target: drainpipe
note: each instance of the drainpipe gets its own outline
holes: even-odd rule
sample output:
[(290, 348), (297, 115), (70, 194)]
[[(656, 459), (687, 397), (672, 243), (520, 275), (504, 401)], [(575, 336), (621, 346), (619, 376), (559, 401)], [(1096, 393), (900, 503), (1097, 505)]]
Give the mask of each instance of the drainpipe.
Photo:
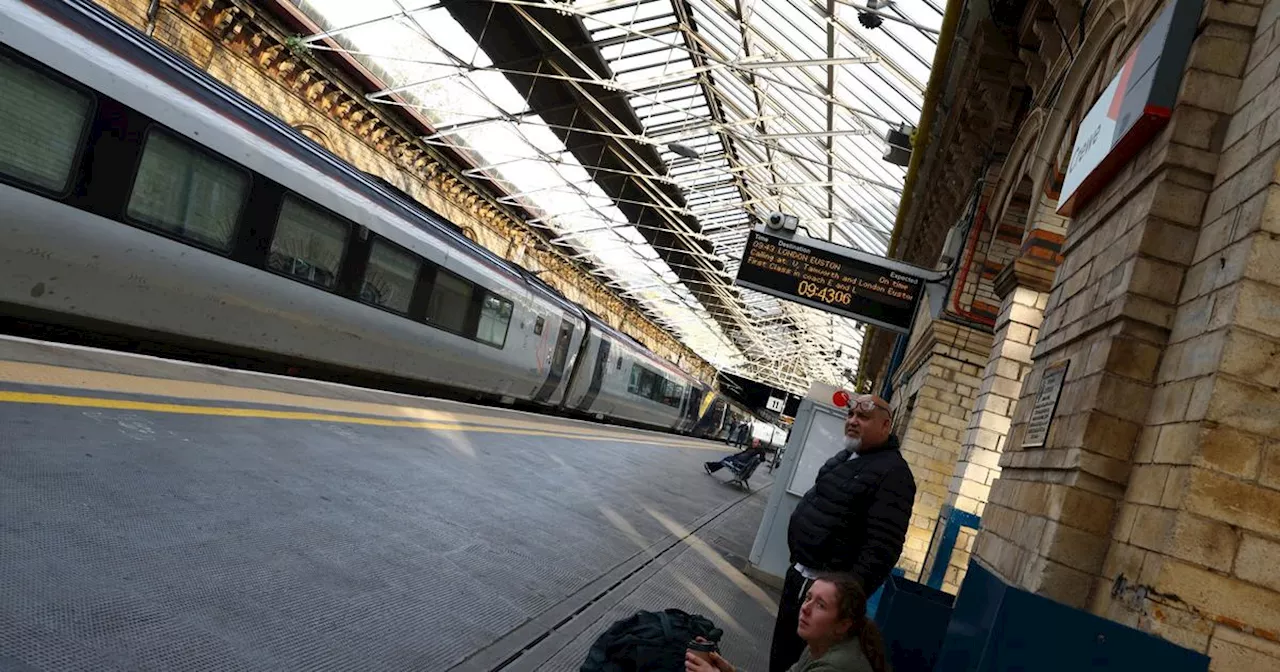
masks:
[(151, 0), (146, 13), (146, 21), (145, 34), (149, 37), (153, 36), (157, 23), (157, 19), (160, 6), (160, 0)]

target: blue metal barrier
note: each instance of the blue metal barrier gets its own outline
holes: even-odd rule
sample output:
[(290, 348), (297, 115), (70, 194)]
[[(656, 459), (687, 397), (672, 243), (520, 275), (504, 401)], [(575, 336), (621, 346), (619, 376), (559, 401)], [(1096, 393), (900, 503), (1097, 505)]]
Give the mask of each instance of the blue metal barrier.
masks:
[(954, 549), (961, 528), (967, 527), (976, 530), (980, 527), (981, 518), (973, 514), (944, 505), (939, 515), (940, 536), (936, 535), (926, 556), (928, 563), (921, 574), (927, 573), (925, 584), (934, 589), (941, 589)]
[(946, 638), (933, 670), (937, 672), (1007, 672), (1017, 670), (1034, 670), (1038, 672), (1131, 672), (1135, 670), (1159, 670), (1163, 672), (1203, 672), (1208, 669), (1209, 658), (1203, 654), (1180, 647), (1157, 637), (1009, 585), (972, 559), (946, 631)]
[[(875, 618), (881, 597), (885, 589), (883, 584), (867, 599), (867, 616), (873, 619)], [(891, 570), (891, 577), (905, 577), (905, 572), (901, 569), (896, 567)]]
[(943, 643), (952, 611), (953, 596), (925, 585), (892, 575), (882, 588), (882, 593), (874, 618), (884, 637), (887, 657), (894, 672), (930, 672)]

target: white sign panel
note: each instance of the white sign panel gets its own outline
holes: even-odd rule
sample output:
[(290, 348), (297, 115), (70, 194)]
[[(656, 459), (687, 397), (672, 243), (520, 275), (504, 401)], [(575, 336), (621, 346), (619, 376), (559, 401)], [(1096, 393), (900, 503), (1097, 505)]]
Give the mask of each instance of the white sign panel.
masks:
[(821, 406), (815, 406), (814, 415), (800, 453), (800, 460), (793, 473), (787, 491), (793, 495), (802, 496), (814, 485), (819, 470), (824, 463), (845, 446), (844, 425), (846, 418), (844, 414)]
[(1177, 97), (1188, 52), (1198, 31), (1202, 0), (1174, 0), (1165, 4), (1137, 45), (1129, 51), (1116, 75), (1082, 121), (1072, 148), (1071, 159), (1064, 179), (1057, 211), (1059, 215), (1072, 216), (1111, 182), (1121, 169), (1170, 119)]
[(766, 403), (766, 407), (768, 410), (781, 413), (783, 411), (785, 403), (784, 399), (770, 397)]
[(1117, 124), (1112, 107), (1121, 83), (1123, 72), (1114, 78), (1087, 115), (1082, 121), (1072, 149), (1070, 164), (1063, 183), (1060, 199), (1061, 204), (1069, 201), (1081, 184), (1107, 156), (1111, 152)]

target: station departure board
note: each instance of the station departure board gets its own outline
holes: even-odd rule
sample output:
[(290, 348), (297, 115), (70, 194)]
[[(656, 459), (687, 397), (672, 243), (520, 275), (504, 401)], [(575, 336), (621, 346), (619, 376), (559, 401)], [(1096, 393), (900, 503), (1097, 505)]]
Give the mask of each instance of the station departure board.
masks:
[(736, 284), (792, 301), (904, 333), (909, 332), (918, 304), (924, 292), (924, 282), (921, 278), (854, 256), (855, 250), (845, 254), (827, 248), (836, 246), (813, 241), (775, 236), (759, 230), (751, 230), (738, 273)]

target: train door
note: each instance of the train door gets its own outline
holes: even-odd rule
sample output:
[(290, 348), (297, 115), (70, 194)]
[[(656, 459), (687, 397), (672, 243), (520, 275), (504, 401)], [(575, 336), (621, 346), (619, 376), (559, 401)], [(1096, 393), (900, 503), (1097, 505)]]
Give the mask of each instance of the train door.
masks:
[(698, 416), (691, 433), (696, 436), (703, 438), (714, 438), (719, 430), (723, 414), (721, 408), (723, 404), (714, 391), (707, 389), (701, 389), (702, 399)]
[(547, 379), (534, 396), (534, 401), (541, 403), (547, 403), (562, 381), (574, 330), (574, 325), (568, 318), (562, 319), (560, 328), (551, 357), (550, 366)]
[(611, 341), (601, 337), (588, 389), (577, 406), (580, 411), (589, 411), (597, 399), (602, 386), (605, 373), (610, 360), (611, 348)]
[(696, 386), (690, 385), (685, 398), (685, 404), (683, 410), (682, 418), (676, 430), (683, 432), (691, 433), (700, 418), (700, 414), (705, 411), (705, 407), (703, 403), (705, 396), (705, 390)]

